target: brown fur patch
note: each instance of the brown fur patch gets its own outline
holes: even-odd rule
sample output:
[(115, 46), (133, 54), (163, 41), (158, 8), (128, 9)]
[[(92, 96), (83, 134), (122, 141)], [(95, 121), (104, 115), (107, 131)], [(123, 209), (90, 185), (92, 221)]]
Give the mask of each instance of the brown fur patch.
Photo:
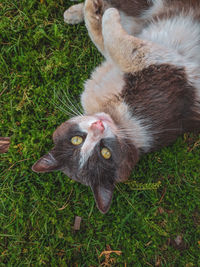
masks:
[(160, 13), (153, 17), (153, 19), (154, 21), (168, 18), (182, 14), (184, 17), (192, 11), (194, 20), (200, 20), (200, 1), (198, 0), (165, 0), (164, 3), (164, 9), (161, 10)]
[[(152, 65), (142, 71), (132, 74), (126, 74), (124, 78), (126, 83), (121, 95), (124, 100), (131, 108), (133, 115), (146, 120), (150, 127), (150, 131), (154, 138), (154, 143), (152, 149), (153, 150), (171, 143), (181, 134), (196, 127), (195, 119), (197, 119), (197, 115), (192, 110), (194, 106), (195, 96), (195, 88), (188, 84), (187, 77), (184, 68), (179, 68), (175, 66), (164, 64), (160, 65)], [(200, 124), (197, 129), (200, 130)]]
[[(158, 15), (157, 13), (153, 19), (160, 19), (167, 18), (171, 17), (175, 15), (180, 15), (180, 13), (187, 14), (189, 10), (193, 10), (194, 14), (194, 19), (200, 20), (200, 1), (198, 0), (163, 0), (164, 6), (165, 6)], [(153, 5), (152, 1), (142, 0), (131, 0), (133, 1), (127, 0), (104, 0), (111, 6), (117, 8), (117, 9), (122, 11), (129, 16), (138, 17), (145, 11), (152, 7)]]
[(133, 1), (127, 0), (106, 0), (111, 6), (116, 8), (121, 11), (122, 11), (129, 16), (138, 17), (140, 16), (142, 12), (143, 12), (152, 6), (152, 4), (150, 1), (144, 0), (131, 0)]

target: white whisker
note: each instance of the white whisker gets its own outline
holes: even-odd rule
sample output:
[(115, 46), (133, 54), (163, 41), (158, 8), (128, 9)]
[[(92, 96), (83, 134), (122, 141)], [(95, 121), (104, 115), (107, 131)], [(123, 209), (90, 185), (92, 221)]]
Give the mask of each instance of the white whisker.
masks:
[(62, 105), (63, 105), (62, 109), (66, 111), (65, 112), (71, 113), (73, 117), (74, 116), (80, 116), (80, 115), (77, 111), (73, 109), (74, 108), (74, 105), (73, 107), (73, 108), (62, 100), (55, 91), (54, 93), (56, 99), (57, 98)]
[(75, 111), (77, 110), (74, 110), (71, 106), (66, 103), (58, 96), (57, 95), (58, 100), (62, 103), (64, 107), (70, 110), (75, 116), (79, 116), (79, 114)]
[(56, 108), (68, 116), (72, 117), (75, 115), (70, 112), (66, 110), (57, 104), (56, 103), (56, 102), (52, 100), (53, 101), (51, 101)]
[(65, 97), (76, 113), (77, 114), (80, 116), (82, 116), (82, 114), (76, 107), (70, 99), (68, 95), (64, 92), (63, 92)]
[[(75, 101), (73, 96), (72, 95), (72, 99), (75, 103), (75, 104), (71, 101), (70, 101), (75, 109), (77, 110), (81, 117), (83, 112), (83, 111), (81, 106), (79, 102)], [(67, 87), (67, 92), (69, 96), (69, 91)], [(67, 97), (66, 93), (64, 91), (65, 96)], [(69, 97), (67, 99), (71, 100), (69, 98)]]

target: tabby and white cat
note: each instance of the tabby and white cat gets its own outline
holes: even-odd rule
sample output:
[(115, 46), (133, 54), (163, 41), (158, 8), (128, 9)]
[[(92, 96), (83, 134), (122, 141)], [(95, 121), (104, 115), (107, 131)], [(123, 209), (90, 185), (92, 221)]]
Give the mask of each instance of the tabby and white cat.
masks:
[(106, 213), (110, 206), (115, 184), (126, 180), (142, 154), (158, 149), (171, 143), (180, 135), (187, 131), (200, 131), (200, 1), (195, 0), (86, 0), (84, 4), (77, 4), (68, 9), (64, 15), (65, 21), (72, 24), (80, 22), (84, 19), (90, 36), (95, 45), (105, 58), (104, 62), (94, 70), (90, 79), (85, 82), (85, 89), (81, 97), (81, 101), (84, 111), (84, 115), (75, 117), (61, 124), (53, 134), (54, 148), (34, 164), (33, 170), (37, 172), (48, 172), (56, 170), (60, 170), (76, 181), (91, 187), (97, 206), (102, 213)]

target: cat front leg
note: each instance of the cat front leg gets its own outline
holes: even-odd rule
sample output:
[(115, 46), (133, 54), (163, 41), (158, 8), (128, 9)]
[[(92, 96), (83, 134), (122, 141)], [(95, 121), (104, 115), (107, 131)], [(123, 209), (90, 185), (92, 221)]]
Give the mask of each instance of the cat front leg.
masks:
[(84, 3), (82, 3), (74, 5), (67, 9), (64, 13), (64, 21), (69, 24), (77, 24), (83, 22), (84, 18)]

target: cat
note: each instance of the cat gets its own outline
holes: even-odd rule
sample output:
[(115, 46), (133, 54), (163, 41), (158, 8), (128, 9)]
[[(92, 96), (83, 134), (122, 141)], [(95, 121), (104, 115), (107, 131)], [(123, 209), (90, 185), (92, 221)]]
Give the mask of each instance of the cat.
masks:
[(157, 150), (174, 142), (176, 138), (185, 132), (200, 131), (200, 1), (196, 0), (87, 0), (71, 7), (64, 13), (65, 22), (72, 24), (81, 23), (84, 19), (90, 38), (98, 49), (105, 58), (104, 62), (94, 70), (90, 79), (85, 82), (81, 98), (84, 114), (70, 119), (59, 126), (53, 134), (54, 148), (35, 163), (32, 168), (34, 172), (48, 172), (59, 170), (74, 180), (91, 187), (98, 208), (103, 214), (109, 210), (115, 185), (127, 179), (141, 156), (145, 153)]

